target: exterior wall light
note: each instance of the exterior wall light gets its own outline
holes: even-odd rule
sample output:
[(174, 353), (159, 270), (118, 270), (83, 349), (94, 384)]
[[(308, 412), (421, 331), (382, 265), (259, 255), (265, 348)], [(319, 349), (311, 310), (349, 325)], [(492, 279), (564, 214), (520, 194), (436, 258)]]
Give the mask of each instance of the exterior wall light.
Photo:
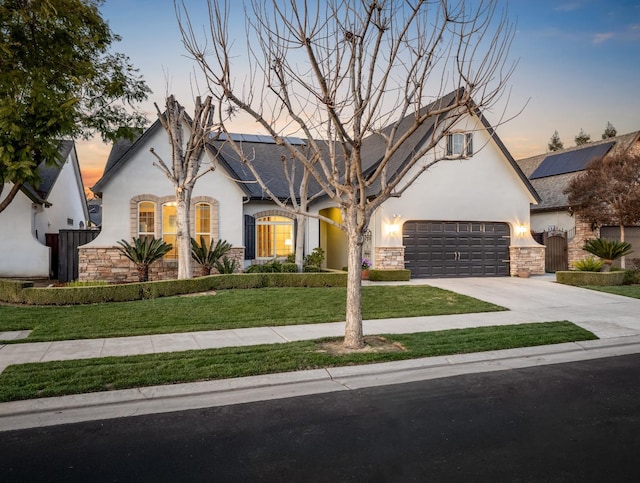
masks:
[(521, 236), (525, 235), (529, 230), (529, 228), (525, 225), (518, 224), (515, 228), (516, 235)]

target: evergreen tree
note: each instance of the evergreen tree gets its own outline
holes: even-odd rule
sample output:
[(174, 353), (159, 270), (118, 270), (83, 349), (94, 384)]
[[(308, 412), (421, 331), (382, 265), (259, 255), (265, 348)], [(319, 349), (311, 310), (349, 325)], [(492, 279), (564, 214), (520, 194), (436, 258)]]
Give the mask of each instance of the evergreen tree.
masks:
[(602, 138), (603, 140), (609, 138), (616, 137), (617, 133), (617, 131), (615, 127), (609, 122), (607, 122), (607, 124), (603, 134), (602, 133)]
[(552, 136), (548, 145), (548, 150), (553, 152), (556, 151), (564, 149), (564, 146), (560, 138), (557, 130), (555, 130)]
[(592, 140), (591, 139), (589, 134), (585, 133), (583, 129), (581, 129), (579, 134), (574, 138), (577, 146), (580, 146), (588, 143)]

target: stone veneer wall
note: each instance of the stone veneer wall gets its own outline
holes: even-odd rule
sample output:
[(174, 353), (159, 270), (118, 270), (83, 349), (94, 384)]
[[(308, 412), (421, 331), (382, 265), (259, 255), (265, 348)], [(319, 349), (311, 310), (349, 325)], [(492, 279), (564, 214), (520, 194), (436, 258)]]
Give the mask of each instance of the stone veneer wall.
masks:
[(510, 258), (510, 275), (513, 276), (517, 275), (519, 270), (528, 270), (531, 275), (541, 275), (545, 273), (545, 246), (509, 246)]
[(567, 244), (568, 254), (568, 264), (569, 268), (572, 268), (573, 263), (591, 255), (582, 249), (583, 246), (586, 240), (592, 238), (598, 238), (600, 235), (599, 227), (592, 231), (591, 224), (585, 221), (578, 216), (576, 216), (575, 225), (575, 235), (570, 241), (569, 239)]
[[(104, 281), (112, 283), (138, 282), (138, 275), (134, 264), (118, 251), (116, 247), (104, 248), (79, 247), (79, 281)], [(149, 280), (168, 280), (177, 278), (177, 260), (161, 260), (151, 264), (149, 272)], [(231, 259), (236, 259), (240, 271), (242, 271), (244, 256), (244, 247), (233, 247), (227, 255)], [(202, 276), (204, 272), (201, 266), (194, 263), (194, 277)], [(211, 273), (216, 273), (215, 268)]]
[(404, 258), (405, 249), (404, 245), (399, 247), (375, 247), (375, 259), (373, 268), (378, 269), (391, 269), (395, 270), (400, 269), (405, 269)]

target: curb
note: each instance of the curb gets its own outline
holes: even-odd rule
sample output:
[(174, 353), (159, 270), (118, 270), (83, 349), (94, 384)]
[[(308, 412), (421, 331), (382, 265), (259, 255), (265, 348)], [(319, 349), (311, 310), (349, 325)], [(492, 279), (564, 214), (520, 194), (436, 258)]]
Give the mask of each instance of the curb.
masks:
[(240, 378), (139, 388), (95, 393), (0, 403), (0, 431), (7, 431), (140, 415), (171, 412), (246, 403), (404, 383), (478, 373), (516, 369), (640, 353), (640, 335), (552, 345), (415, 359), (386, 363), (318, 369)]

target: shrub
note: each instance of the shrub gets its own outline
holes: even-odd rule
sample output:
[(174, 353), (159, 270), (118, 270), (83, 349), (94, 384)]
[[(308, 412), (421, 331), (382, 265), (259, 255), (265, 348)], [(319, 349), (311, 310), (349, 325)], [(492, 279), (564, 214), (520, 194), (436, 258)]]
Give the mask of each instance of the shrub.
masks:
[(629, 270), (625, 271), (624, 284), (627, 285), (635, 285), (640, 284), (640, 269), (635, 269), (633, 270)]
[(610, 267), (612, 262), (617, 259), (628, 254), (632, 251), (632, 245), (626, 242), (598, 238), (594, 239), (588, 239), (585, 243), (582, 249), (604, 260), (604, 264), (608, 267)]
[(139, 282), (144, 282), (148, 281), (149, 267), (152, 263), (160, 259), (170, 251), (174, 247), (170, 244), (167, 244), (164, 240), (152, 238), (138, 238), (134, 237), (132, 246), (124, 239), (117, 242), (120, 246), (116, 249), (135, 264), (138, 272)]
[(225, 254), (221, 260), (216, 260), (215, 265), (216, 270), (221, 274), (231, 274), (235, 273), (238, 269), (238, 262), (234, 259), (229, 259)]
[(405, 269), (391, 270), (374, 269), (370, 270), (369, 279), (371, 281), (410, 281), (410, 270)]
[(596, 258), (592, 256), (590, 256), (578, 261), (573, 263), (573, 267), (578, 271), (597, 272), (601, 271), (605, 261)]
[(558, 283), (577, 286), (607, 286), (622, 285), (625, 277), (625, 272), (620, 271), (616, 272), (597, 272), (575, 271), (558, 271), (556, 274), (556, 279)]
[(324, 250), (320, 247), (316, 247), (311, 253), (305, 256), (304, 261), (304, 267), (311, 266), (320, 268), (325, 258)]
[[(228, 253), (233, 246), (225, 240), (218, 240), (216, 244), (214, 245), (213, 239), (208, 246), (203, 236), (201, 234), (199, 243), (193, 238), (191, 238), (191, 255), (194, 260), (204, 268), (205, 275), (210, 275), (212, 269), (216, 266), (216, 270), (220, 259)], [(234, 273), (236, 266), (233, 271), (224, 273)]]

